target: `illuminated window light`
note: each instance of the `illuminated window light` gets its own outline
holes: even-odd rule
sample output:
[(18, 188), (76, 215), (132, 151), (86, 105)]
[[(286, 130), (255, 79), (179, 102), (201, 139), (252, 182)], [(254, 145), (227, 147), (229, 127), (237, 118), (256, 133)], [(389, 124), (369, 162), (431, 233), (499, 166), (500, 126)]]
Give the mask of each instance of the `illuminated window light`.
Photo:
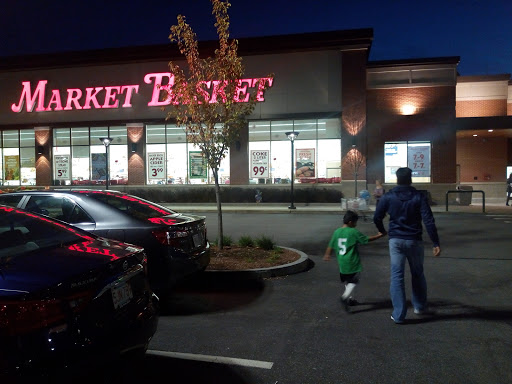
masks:
[(489, 129), (488, 132), (493, 132), (493, 129)]
[(416, 107), (413, 105), (409, 104), (405, 104), (400, 108), (402, 116), (403, 115), (412, 115), (416, 113)]
[(473, 134), (473, 137), (477, 137), (478, 135), (477, 134)]

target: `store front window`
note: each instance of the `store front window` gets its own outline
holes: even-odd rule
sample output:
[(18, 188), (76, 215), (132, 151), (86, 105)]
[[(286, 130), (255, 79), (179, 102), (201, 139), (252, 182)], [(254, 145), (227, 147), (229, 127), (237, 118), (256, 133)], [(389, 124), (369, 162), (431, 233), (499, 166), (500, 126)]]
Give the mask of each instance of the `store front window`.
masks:
[(298, 183), (335, 183), (341, 181), (341, 125), (339, 119), (306, 119), (298, 120), (249, 121), (249, 156), (250, 162), (249, 167), (250, 183), (257, 184), (286, 184), (291, 182), (291, 144), (285, 132), (294, 131), (300, 133), (294, 143), (294, 181)]
[[(147, 167), (146, 184), (214, 184), (213, 176), (208, 166), (206, 165), (200, 148), (192, 143), (188, 143), (184, 129), (173, 124), (146, 125), (146, 161)], [(229, 160), (229, 149), (225, 158), (221, 161), (219, 169), (219, 184), (229, 184), (230, 173)]]
[(53, 130), (53, 163), (55, 185), (103, 185), (106, 181), (106, 150), (100, 139), (104, 137), (111, 137), (113, 140), (109, 147), (109, 181), (110, 185), (127, 184), (128, 174), (127, 130), (125, 126), (115, 126), (111, 127), (91, 127), (59, 128)]
[(430, 163), (431, 146), (431, 142), (386, 142), (385, 147), (384, 161), (385, 167), (385, 183), (396, 183), (396, 170), (401, 167), (409, 167), (412, 171), (412, 179), (413, 183), (431, 183), (431, 161)]
[(29, 129), (23, 130), (7, 130), (3, 131), (0, 137), (0, 181), (1, 185), (10, 186), (14, 186), (35, 185), (36, 181), (35, 156), (35, 139), (34, 130)]

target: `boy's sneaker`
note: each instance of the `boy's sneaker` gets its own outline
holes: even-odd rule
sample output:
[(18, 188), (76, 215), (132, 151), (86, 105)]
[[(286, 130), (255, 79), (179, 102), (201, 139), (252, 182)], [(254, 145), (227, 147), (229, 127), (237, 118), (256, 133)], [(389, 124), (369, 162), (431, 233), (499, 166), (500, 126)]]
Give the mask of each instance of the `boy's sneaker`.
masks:
[(340, 300), (343, 307), (346, 312), (350, 312), (349, 304), (348, 300), (349, 299), (345, 300), (341, 298)]
[(347, 301), (349, 306), (355, 306), (360, 304), (357, 300), (352, 297), (349, 297)]
[(390, 316), (391, 320), (392, 320), (396, 323), (394, 324), (403, 324), (403, 321), (396, 321), (392, 315)]

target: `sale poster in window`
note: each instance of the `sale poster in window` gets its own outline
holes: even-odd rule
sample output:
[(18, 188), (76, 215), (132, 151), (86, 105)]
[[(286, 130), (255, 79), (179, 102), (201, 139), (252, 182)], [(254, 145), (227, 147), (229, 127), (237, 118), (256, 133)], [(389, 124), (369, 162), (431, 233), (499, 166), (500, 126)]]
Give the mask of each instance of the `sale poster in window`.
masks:
[(6, 155), (8, 156), (4, 156), (5, 172), (5, 180), (19, 180), (20, 178), (19, 165), (19, 155)]
[(55, 171), (55, 179), (58, 180), (67, 180), (69, 179), (70, 171), (70, 156), (68, 155), (55, 155), (54, 157)]
[(92, 153), (91, 156), (92, 178), (92, 180), (106, 180), (106, 154), (104, 153)]
[(159, 152), (155, 153), (148, 153), (148, 166), (149, 172), (148, 179), (165, 179), (166, 175), (165, 170), (165, 152)]
[(266, 150), (251, 150), (250, 178), (269, 178), (269, 161), (270, 151)]
[(414, 146), (410, 145), (408, 148), (408, 166), (412, 171), (412, 177), (430, 177), (430, 148), (428, 145)]
[(189, 174), (191, 179), (207, 179), (207, 165), (206, 160), (203, 155), (201, 151), (189, 151)]
[(298, 178), (315, 178), (315, 149), (296, 149), (295, 153), (296, 157), (296, 172), (295, 176)]

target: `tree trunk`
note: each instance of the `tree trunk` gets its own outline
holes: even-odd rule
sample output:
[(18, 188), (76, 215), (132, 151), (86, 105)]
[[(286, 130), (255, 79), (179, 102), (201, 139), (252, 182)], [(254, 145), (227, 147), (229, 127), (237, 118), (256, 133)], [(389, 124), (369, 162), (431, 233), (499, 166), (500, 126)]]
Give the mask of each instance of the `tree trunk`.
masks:
[(218, 177), (218, 169), (212, 169), (213, 175), (214, 175), (215, 187), (216, 200), (218, 217), (218, 236), (217, 243), (218, 249), (223, 249), (223, 234), (222, 211), (221, 202), (220, 187)]

